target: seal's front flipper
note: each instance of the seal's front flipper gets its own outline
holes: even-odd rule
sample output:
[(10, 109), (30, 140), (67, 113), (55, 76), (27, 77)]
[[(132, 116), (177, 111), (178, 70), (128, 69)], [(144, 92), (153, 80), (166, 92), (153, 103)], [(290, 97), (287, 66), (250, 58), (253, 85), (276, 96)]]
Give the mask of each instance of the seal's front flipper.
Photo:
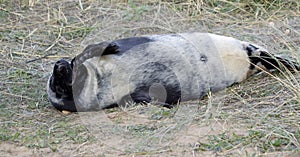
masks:
[(138, 46), (141, 48), (146, 45), (153, 41), (153, 40), (147, 37), (133, 37), (131, 38), (127, 38), (111, 41), (113, 42), (108, 43), (108, 44), (102, 54), (102, 56), (107, 55), (113, 54), (116, 55), (121, 55), (129, 50)]
[(114, 54), (118, 54), (116, 53), (120, 52), (120, 47), (118, 43), (116, 42), (111, 42), (106, 48), (103, 53), (102, 56), (107, 55)]
[(85, 48), (83, 52), (75, 57), (72, 61), (71, 64), (72, 68), (76, 69), (77, 68), (75, 67), (80, 65), (87, 60), (94, 57), (101, 57), (105, 52), (105, 51), (110, 44), (109, 42), (101, 42), (101, 43), (89, 45)]

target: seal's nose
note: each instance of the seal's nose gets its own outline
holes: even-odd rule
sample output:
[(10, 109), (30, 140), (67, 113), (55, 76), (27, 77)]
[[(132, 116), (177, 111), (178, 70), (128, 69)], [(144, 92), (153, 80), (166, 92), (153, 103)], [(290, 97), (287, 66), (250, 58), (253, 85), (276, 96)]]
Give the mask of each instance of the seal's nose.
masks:
[(68, 76), (71, 71), (72, 71), (70, 66), (69, 62), (66, 61), (62, 59), (60, 60), (55, 63), (54, 70), (53, 72), (56, 77), (63, 76)]
[(62, 59), (58, 61), (54, 64), (57, 66), (64, 66), (69, 65), (69, 62), (66, 61)]

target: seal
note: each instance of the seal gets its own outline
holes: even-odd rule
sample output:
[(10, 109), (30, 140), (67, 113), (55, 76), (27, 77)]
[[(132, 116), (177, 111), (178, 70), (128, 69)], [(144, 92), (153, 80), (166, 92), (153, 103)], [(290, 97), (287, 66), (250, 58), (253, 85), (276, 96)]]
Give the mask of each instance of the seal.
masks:
[(75, 57), (71, 62), (60, 60), (55, 63), (53, 72), (48, 81), (47, 90), (49, 99), (53, 106), (59, 110), (76, 111), (95, 111), (127, 104), (128, 103), (151, 103), (167, 107), (171, 107), (183, 101), (202, 99), (209, 91), (214, 92), (222, 90), (230, 86), (235, 83), (238, 83), (246, 79), (250, 76), (262, 70), (268, 70), (287, 69), (292, 71), (300, 69), (298, 64), (270, 53), (265, 49), (252, 43), (243, 41), (230, 37), (207, 33), (182, 33), (180, 34), (166, 34), (126, 38), (112, 41), (107, 41), (87, 46), (83, 52)]

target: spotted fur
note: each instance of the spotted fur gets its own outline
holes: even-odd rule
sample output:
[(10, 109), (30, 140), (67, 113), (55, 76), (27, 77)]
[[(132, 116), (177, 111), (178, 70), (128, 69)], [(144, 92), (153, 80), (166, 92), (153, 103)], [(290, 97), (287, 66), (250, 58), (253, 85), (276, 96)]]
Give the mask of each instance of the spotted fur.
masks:
[[(126, 104), (128, 102), (145, 103), (154, 102), (157, 104), (168, 107), (183, 101), (193, 100), (201, 98), (209, 91), (215, 92), (242, 81), (262, 68), (270, 70), (280, 68), (281, 63), (289, 69), (293, 69), (298, 66), (293, 62), (272, 55), (266, 50), (256, 45), (229, 37), (206, 33), (184, 33), (180, 34), (174, 34), (158, 35), (120, 39), (110, 42), (104, 42), (88, 46), (84, 51), (73, 59), (71, 63), (62, 60), (57, 62), (54, 68), (53, 73), (48, 82), (48, 93), (50, 101), (58, 110), (83, 111), (94, 111)], [(72, 73), (62, 71), (61, 69), (66, 69)]]

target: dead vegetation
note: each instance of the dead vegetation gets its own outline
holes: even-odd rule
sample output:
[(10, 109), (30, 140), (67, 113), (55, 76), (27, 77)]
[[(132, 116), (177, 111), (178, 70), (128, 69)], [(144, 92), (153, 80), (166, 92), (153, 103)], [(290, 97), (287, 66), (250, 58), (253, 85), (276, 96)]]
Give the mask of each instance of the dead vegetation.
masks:
[(87, 44), (124, 37), (150, 34), (188, 32), (211, 32), (235, 37), (243, 40), (252, 41), (276, 53), (299, 60), (300, 31), (300, 3), (296, 0), (231, 0), (189, 0), (185, 1), (177, 0), (146, 1), (118, 0), (107, 1), (85, 0), (46, 1), (40, 0), (0, 0), (0, 110), (1, 125), (0, 129), (1, 149), (1, 156), (137, 156), (260, 156), (299, 156), (300, 140), (300, 131), (299, 78), (298, 73), (279, 72), (272, 76), (265, 74), (254, 76), (245, 82), (218, 93), (210, 94), (205, 100), (188, 102), (170, 110), (153, 106), (135, 106), (127, 108), (119, 108), (98, 112), (64, 115), (56, 111), (47, 100), (46, 89), (46, 82), (55, 61), (60, 58), (71, 58), (82, 51)]

